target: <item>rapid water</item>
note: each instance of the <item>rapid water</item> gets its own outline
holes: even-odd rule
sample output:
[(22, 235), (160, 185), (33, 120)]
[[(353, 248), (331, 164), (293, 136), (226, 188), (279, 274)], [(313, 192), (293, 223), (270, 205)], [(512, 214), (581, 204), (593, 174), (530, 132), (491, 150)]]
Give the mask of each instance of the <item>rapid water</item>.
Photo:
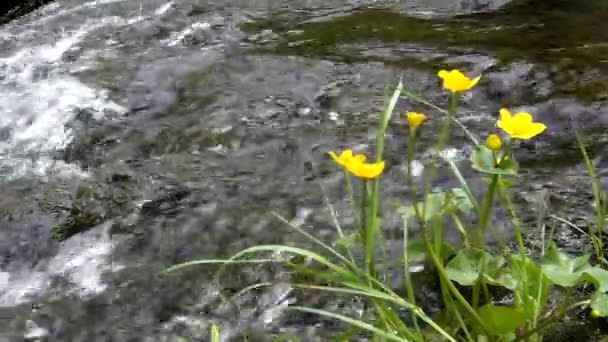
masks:
[[(158, 273), (170, 265), (194, 259), (223, 257), (254, 244), (303, 242), (268, 214), (274, 210), (328, 240), (335, 234), (317, 184), (322, 181), (347, 227), (349, 223), (340, 173), (327, 158), (327, 150), (350, 146), (368, 152), (373, 143), (375, 115), (381, 110), (385, 79), (403, 75), (412, 91), (427, 94), (435, 103), (446, 102), (433, 72), (407, 61), (394, 68), (390, 62), (404, 56), (417, 61), (465, 64), (473, 72), (485, 72), (481, 87), (464, 97), (461, 120), (481, 137), (494, 124), (496, 108), (512, 104), (536, 113), (550, 126), (545, 138), (520, 147), (525, 179), (519, 186), (518, 204), (526, 210), (543, 204), (536, 199), (549, 188), (551, 208), (560, 215), (583, 223), (593, 211), (587, 207), (590, 188), (570, 140), (572, 116), (588, 115), (579, 125), (592, 127), (590, 141), (601, 175), (605, 174), (607, 111), (604, 101), (588, 102), (553, 92), (557, 87), (546, 68), (533, 58), (514, 60), (484, 48), (446, 48), (432, 42), (353, 40), (347, 32), (332, 50), (314, 44), (329, 35), (314, 36), (314, 26), (359, 16), (374, 21), (374, 12), (366, 12), (369, 6), (387, 8), (394, 14), (430, 18), (497, 10), (507, 1), (306, 1), (99, 0), (95, 1), (59, 0), (0, 28), (0, 341), (46, 338), (52, 341), (176, 341), (179, 336), (189, 341), (206, 341), (210, 323), (221, 323), (223, 341), (236, 340), (245, 333), (251, 341), (268, 341), (273, 335), (292, 334), (313, 342), (336, 332), (333, 323), (285, 311), (290, 304), (315, 306), (354, 315), (360, 310), (360, 302), (296, 292), (286, 284), (287, 276), (279, 266), (263, 265), (230, 269), (219, 277), (214, 267), (198, 268), (165, 278)], [(399, 116), (392, 122), (386, 143), (385, 207), (409, 197), (402, 180), (405, 125)], [(588, 250), (589, 244), (565, 227), (557, 232), (560, 245), (577, 252)], [(461, 133), (454, 130), (454, 143), (443, 154), (465, 165), (469, 150)], [(285, 32), (271, 30), (258, 23), (274, 19), (278, 12), (287, 20), (311, 25)], [(383, 222), (388, 236), (399, 236), (398, 216), (386, 209)], [(433, 135), (422, 136), (418, 167), (422, 173)], [(436, 301), (430, 284), (422, 282), (423, 303), (432, 311)], [(436, 186), (455, 186), (448, 171), (441, 169)], [(275, 286), (240, 292), (247, 285), (271, 280)], [(342, 51), (366, 57), (349, 64), (339, 57)], [(463, 174), (475, 184), (481, 183), (473, 171), (463, 166)], [(398, 110), (423, 110), (414, 103), (402, 101)], [(430, 116), (426, 129), (436, 131), (439, 118)], [(262, 26), (257, 33), (244, 29), (246, 22)], [(67, 234), (61, 243), (50, 236), (59, 231)], [(273, 53), (260, 53), (254, 49), (278, 47)], [(305, 54), (296, 49), (312, 42)], [(55, 229), (58, 225), (75, 231)]]

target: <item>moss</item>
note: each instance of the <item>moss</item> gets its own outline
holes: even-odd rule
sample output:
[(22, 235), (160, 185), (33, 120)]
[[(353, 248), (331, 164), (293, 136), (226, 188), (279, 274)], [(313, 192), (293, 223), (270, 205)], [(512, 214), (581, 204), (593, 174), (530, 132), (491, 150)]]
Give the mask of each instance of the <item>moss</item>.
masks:
[[(399, 13), (381, 9), (366, 9), (328, 20), (311, 22), (287, 20), (278, 15), (253, 23), (244, 24), (242, 28), (249, 33), (271, 28), (280, 38), (274, 46), (257, 48), (257, 51), (264, 53), (330, 58), (345, 62), (381, 61), (392, 65), (411, 68), (436, 69), (446, 65), (442, 57), (424, 61), (408, 56), (398, 56), (390, 59), (383, 56), (370, 56), (348, 47), (363, 43), (415, 43), (456, 54), (469, 52), (471, 48), (499, 57), (503, 63), (524, 59), (549, 66), (557, 66), (558, 72), (554, 74), (558, 80), (561, 73), (589, 73), (593, 70), (608, 71), (608, 66), (597, 62), (605, 59), (608, 48), (605, 43), (608, 39), (608, 3), (600, 0), (591, 1), (573, 0), (529, 0), (516, 2), (495, 13), (476, 14), (446, 19), (425, 19), (409, 17)], [(555, 82), (557, 93), (573, 95), (588, 100), (606, 99), (608, 80), (601, 79), (579, 80), (571, 82)], [(300, 34), (292, 34), (290, 30), (298, 30)]]
[(86, 210), (73, 203), (70, 209), (68, 216), (59, 224), (51, 228), (51, 235), (53, 239), (60, 240), (64, 240), (76, 234), (98, 225), (102, 222), (102, 216), (98, 213)]
[(219, 145), (228, 145), (232, 140), (233, 136), (230, 132), (224, 133), (210, 130), (200, 123), (199, 125), (194, 125), (186, 129), (169, 127), (162, 130), (155, 138), (151, 145), (151, 152), (155, 154), (164, 154), (179, 153), (202, 149)]
[(214, 97), (213, 85), (213, 81), (211, 77), (211, 70), (208, 68), (201, 68), (179, 79), (174, 85), (176, 92), (176, 100), (170, 111), (184, 109), (188, 110), (193, 109), (198, 109), (206, 106), (211, 103)]
[(100, 182), (96, 183), (89, 181), (83, 181), (78, 187), (74, 195), (74, 199), (70, 205), (66, 216), (60, 223), (50, 229), (53, 238), (59, 240), (63, 240), (94, 227), (98, 225), (109, 218), (123, 215), (133, 209), (134, 191), (133, 187), (137, 185), (127, 175), (113, 174), (108, 178), (104, 178)]

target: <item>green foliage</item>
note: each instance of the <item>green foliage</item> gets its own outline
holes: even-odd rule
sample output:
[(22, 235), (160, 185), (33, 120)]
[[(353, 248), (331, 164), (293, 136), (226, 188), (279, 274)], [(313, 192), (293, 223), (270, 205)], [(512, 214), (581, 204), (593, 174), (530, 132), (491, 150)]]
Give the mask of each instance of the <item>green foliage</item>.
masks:
[(479, 308), (479, 314), (484, 320), (495, 334), (499, 336), (503, 336), (507, 335), (512, 336), (514, 331), (528, 321), (532, 317), (527, 313), (520, 309), (504, 306), (485, 305)]
[[(399, 96), (403, 94), (446, 115), (434, 151), (441, 151), (449, 139), (451, 122), (456, 122), (463, 128), (475, 147), (470, 160), (473, 169), (490, 178), (481, 200), (475, 197), (455, 164), (450, 162), (451, 168), (461, 187), (431, 192), (431, 185), (436, 173), (438, 155), (433, 154), (420, 194), (411, 174), (406, 175), (411, 194), (410, 204), (396, 206), (403, 223), (403, 273), (405, 296), (395, 292), (389, 271), (382, 275), (377, 270), (377, 255), (382, 255), (388, 265), (379, 210), (380, 178), (360, 180), (361, 190), (359, 194), (361, 206), (351, 231), (345, 233), (334, 214), (337, 236), (331, 246), (281, 216), (276, 217), (315, 246), (316, 250), (284, 245), (265, 245), (246, 248), (227, 260), (198, 260), (174, 266), (167, 273), (198, 264), (237, 264), (279, 262), (286, 264), (294, 274), (291, 285), (295, 289), (358, 297), (365, 300), (365, 309), (359, 317), (349, 317), (338, 313), (307, 307), (290, 307), (290, 309), (341, 321), (350, 327), (339, 338), (354, 338), (360, 334), (367, 334), (366, 338), (375, 341), (448, 341), (489, 342), (520, 341), (537, 342), (542, 340), (542, 329), (550, 323), (559, 320), (566, 312), (580, 308), (592, 308), (593, 317), (608, 316), (608, 272), (605, 264), (591, 265), (589, 254), (573, 257), (561, 252), (552, 242), (548, 249), (542, 248), (540, 259), (527, 254), (519, 221), (508, 192), (513, 182), (506, 177), (518, 175), (519, 166), (513, 155), (513, 139), (522, 136), (516, 134), (495, 152), (479, 144), (476, 139), (455, 117), (460, 92), (453, 92), (448, 110), (444, 110), (404, 90), (400, 81), (397, 88), (386, 96), (386, 105), (379, 121), (375, 161), (383, 161), (384, 137)], [(410, 271), (411, 263), (430, 261), (436, 269), (443, 309), (437, 317), (429, 317), (416, 303)], [(492, 210), (499, 195), (513, 225), (513, 231), (519, 250), (498, 254), (489, 252), (484, 238), (486, 230), (491, 224)], [(564, 288), (568, 293), (581, 284), (595, 287), (595, 292), (591, 298), (572, 303), (568, 294), (557, 308), (547, 307), (550, 290)], [(578, 138), (593, 184), (598, 226), (606, 220), (606, 195), (600, 195), (599, 183), (582, 145)], [(443, 222), (449, 218), (454, 221), (463, 237), (463, 244), (454, 250), (443, 241)], [(601, 229), (589, 233), (594, 244), (597, 260), (602, 260)], [(475, 219), (476, 239), (471, 247), (467, 239), (467, 219)], [(498, 290), (509, 293), (510, 303), (497, 305), (493, 302)], [(412, 163), (416, 131), (409, 135), (407, 161)], [(296, 256), (288, 259), (249, 259), (261, 254)], [(413, 220), (420, 232), (420, 237), (409, 238), (409, 225)], [(346, 181), (350, 198), (355, 197), (348, 173)], [(470, 299), (462, 295), (462, 287), (472, 288)], [(397, 313), (405, 310), (410, 313), (408, 323)], [(420, 329), (421, 322), (429, 328)], [(253, 287), (265, 286), (269, 284), (258, 284)]]
[(597, 317), (608, 317), (608, 294), (598, 291), (593, 295), (591, 303), (591, 308), (595, 310), (596, 310), (597, 314), (596, 313)]
[[(467, 286), (471, 286), (478, 282), (483, 270), (485, 275), (488, 274), (495, 274), (505, 262), (504, 258), (501, 256), (493, 256), (481, 250), (473, 248), (467, 248), (459, 250), (456, 256), (446, 265), (446, 273), (451, 280), (455, 281), (461, 285)], [(485, 267), (484, 264), (484, 257), (485, 259)]]
[(485, 146), (481, 145), (477, 145), (471, 157), (472, 167), (476, 170), (487, 174), (500, 175), (516, 175), (519, 169), (519, 165), (513, 157), (503, 158), (497, 166), (497, 158), (494, 152)]

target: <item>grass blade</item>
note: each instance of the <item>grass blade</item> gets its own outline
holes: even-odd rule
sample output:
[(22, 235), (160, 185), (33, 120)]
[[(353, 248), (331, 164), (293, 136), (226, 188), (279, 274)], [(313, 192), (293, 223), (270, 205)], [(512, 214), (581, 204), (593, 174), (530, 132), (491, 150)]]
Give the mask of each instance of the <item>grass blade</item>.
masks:
[(315, 314), (321, 316), (332, 318), (373, 333), (377, 336), (380, 336), (392, 341), (403, 342), (411, 342), (411, 341), (388, 333), (377, 328), (372, 325), (365, 322), (342, 315), (330, 312), (329, 311), (310, 308), (296, 306), (290, 307), (290, 309), (307, 313)]

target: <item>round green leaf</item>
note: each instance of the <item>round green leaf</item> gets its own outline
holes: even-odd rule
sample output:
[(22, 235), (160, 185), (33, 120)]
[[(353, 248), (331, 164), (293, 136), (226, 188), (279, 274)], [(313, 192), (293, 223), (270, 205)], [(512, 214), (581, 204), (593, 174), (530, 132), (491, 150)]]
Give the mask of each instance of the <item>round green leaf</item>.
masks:
[(493, 151), (482, 145), (477, 145), (471, 157), (472, 167), (476, 170), (487, 174), (510, 175), (516, 175), (518, 171), (519, 166), (515, 159), (511, 157), (501, 162), (499, 166), (496, 166), (496, 160)]

